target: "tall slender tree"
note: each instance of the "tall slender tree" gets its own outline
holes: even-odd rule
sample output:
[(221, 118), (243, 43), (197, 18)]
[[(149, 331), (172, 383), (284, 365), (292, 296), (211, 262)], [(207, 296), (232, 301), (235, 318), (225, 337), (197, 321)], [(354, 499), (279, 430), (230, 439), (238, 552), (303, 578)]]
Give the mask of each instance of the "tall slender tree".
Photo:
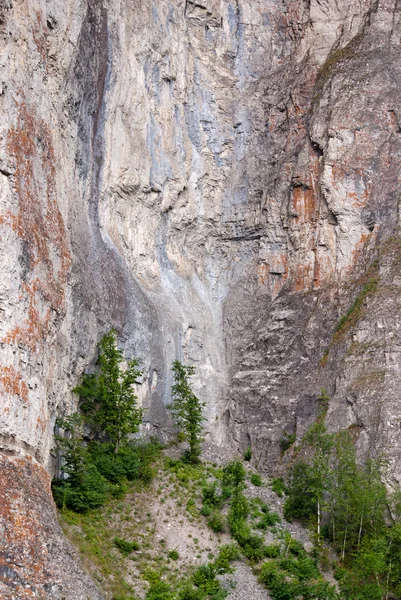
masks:
[(172, 401), (170, 408), (177, 425), (184, 437), (189, 442), (189, 451), (187, 455), (188, 461), (194, 463), (199, 462), (201, 451), (202, 434), (204, 418), (203, 411), (205, 403), (202, 403), (194, 393), (189, 379), (195, 374), (195, 367), (183, 365), (180, 361), (175, 360), (172, 367), (174, 380), (172, 391)]
[(98, 362), (100, 368), (98, 373), (92, 374), (84, 374), (82, 383), (73, 390), (80, 395), (82, 402), (81, 408), (89, 418), (109, 439), (113, 443), (116, 453), (128, 436), (138, 431), (142, 418), (142, 411), (137, 404), (138, 399), (132, 386), (137, 383), (142, 372), (139, 368), (139, 359), (133, 359), (127, 362), (127, 368), (123, 368), (124, 357), (121, 349), (118, 348), (116, 331), (112, 330), (104, 335), (100, 343), (100, 352)]

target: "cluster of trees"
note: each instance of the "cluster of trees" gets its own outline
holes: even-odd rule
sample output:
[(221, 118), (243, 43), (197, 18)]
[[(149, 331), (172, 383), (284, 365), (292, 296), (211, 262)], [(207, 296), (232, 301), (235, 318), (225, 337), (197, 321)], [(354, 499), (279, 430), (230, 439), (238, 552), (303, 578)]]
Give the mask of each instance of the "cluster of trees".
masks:
[(369, 460), (363, 465), (358, 464), (352, 433), (346, 430), (333, 435), (328, 432), (321, 418), (307, 432), (297, 450), (298, 459), (289, 472), (286, 483), (287, 496), (284, 508), (284, 514), (287, 520), (298, 519), (313, 525), (318, 544), (323, 537), (331, 543), (339, 555), (341, 562), (336, 574), (341, 586), (342, 598), (356, 600), (381, 600), (392, 593), (401, 596), (401, 505), (399, 492), (389, 497), (383, 484), (385, 464), (383, 460)]
[[(122, 496), (127, 488), (126, 482), (139, 478), (149, 482), (153, 473), (151, 466), (161, 447), (155, 440), (148, 444), (135, 440), (134, 436), (139, 430), (143, 416), (134, 388), (142, 374), (139, 359), (131, 359), (123, 368), (124, 358), (122, 351), (118, 348), (116, 331), (112, 330), (102, 337), (99, 348), (98, 371), (91, 374), (84, 374), (81, 383), (73, 390), (80, 396), (80, 411), (65, 418), (59, 418), (56, 422), (56, 440), (62, 460), (62, 470), (64, 477), (53, 481), (53, 494), (57, 505), (82, 512), (102, 505), (110, 493), (117, 497)], [(203, 412), (203, 404), (193, 392), (189, 381), (194, 372), (194, 367), (184, 365), (176, 359), (173, 364), (174, 383), (172, 390), (172, 403), (170, 407), (183, 440), (187, 440), (190, 449), (185, 453), (185, 459), (194, 463), (199, 462), (201, 451)]]

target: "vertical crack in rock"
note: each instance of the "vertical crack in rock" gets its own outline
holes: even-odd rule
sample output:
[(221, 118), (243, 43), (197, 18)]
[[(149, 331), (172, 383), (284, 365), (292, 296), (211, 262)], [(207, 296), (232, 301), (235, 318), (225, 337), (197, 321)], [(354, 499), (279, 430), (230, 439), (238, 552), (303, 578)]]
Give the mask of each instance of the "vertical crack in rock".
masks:
[[(105, 126), (107, 115), (107, 95), (110, 89), (112, 63), (113, 57), (107, 10), (103, 3), (89, 0), (87, 14), (81, 30), (77, 59), (74, 71), (74, 80), (70, 83), (72, 93), (82, 97), (76, 117), (80, 142), (76, 160), (87, 205), (82, 207), (89, 215), (89, 230), (84, 231), (82, 221), (74, 238), (75, 255), (77, 259), (74, 265), (75, 280), (74, 297), (76, 330), (84, 333), (91, 313), (96, 316), (98, 327), (96, 339), (107, 329), (114, 327), (118, 330), (125, 344), (128, 356), (134, 353), (144, 359), (147, 372), (158, 371), (162, 376), (158, 378), (157, 389), (153, 389), (146, 402), (151, 402), (153, 396), (160, 396), (160, 390), (164, 384), (162, 349), (152, 334), (158, 327), (157, 313), (143, 291), (103, 225), (100, 205), (107, 191), (103, 183), (104, 164), (106, 151)], [(78, 354), (87, 355), (94, 351), (93, 336), (82, 337), (78, 334)], [(165, 420), (164, 408), (160, 407), (161, 413), (159, 419)], [(69, 99), (70, 106), (78, 102)], [(108, 151), (113, 152), (113, 146)]]

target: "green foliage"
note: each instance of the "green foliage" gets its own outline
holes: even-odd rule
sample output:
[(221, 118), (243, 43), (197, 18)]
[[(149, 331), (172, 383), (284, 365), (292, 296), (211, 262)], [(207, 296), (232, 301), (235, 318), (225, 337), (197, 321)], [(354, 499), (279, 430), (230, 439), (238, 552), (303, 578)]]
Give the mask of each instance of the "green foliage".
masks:
[(335, 588), (327, 582), (323, 580), (320, 574), (315, 561), (303, 550), (296, 556), (290, 556), (278, 557), (276, 549), (273, 559), (263, 564), (260, 570), (259, 579), (268, 589), (273, 600), (297, 600), (302, 597), (305, 600), (335, 600), (337, 596)]
[(302, 521), (307, 521), (315, 514), (317, 505), (316, 498), (314, 491), (315, 487), (315, 478), (309, 465), (305, 463), (297, 463), (290, 469), (289, 474), (288, 481), (286, 486), (288, 495), (284, 505), (284, 516), (286, 520), (291, 521), (294, 519), (298, 519)]
[(241, 552), (236, 544), (228, 544), (220, 547), (219, 553), (214, 563), (215, 566), (219, 574), (232, 572), (232, 568), (230, 567), (230, 563), (237, 560), (241, 559)]
[(341, 335), (353, 325), (356, 323), (361, 313), (364, 301), (368, 296), (372, 295), (377, 291), (378, 285), (380, 280), (378, 276), (373, 276), (365, 283), (351, 306), (346, 313), (346, 314), (341, 317), (335, 328), (335, 336), (339, 337)]
[(185, 437), (189, 444), (189, 450), (186, 456), (189, 463), (198, 463), (201, 452), (201, 447), (203, 424), (204, 419), (203, 410), (205, 403), (202, 403), (193, 392), (189, 380), (191, 376), (196, 372), (194, 366), (185, 366), (180, 361), (174, 360), (172, 369), (173, 369), (174, 382), (172, 390), (172, 403), (169, 407), (181, 432)]
[(284, 431), (281, 438), (280, 443), (280, 447), (282, 455), (283, 454), (295, 443), (296, 439), (296, 434), (294, 433), (289, 433), (286, 431)]
[(280, 498), (282, 497), (286, 490), (284, 480), (281, 478), (277, 478), (273, 480), (271, 488)]
[(219, 510), (214, 510), (208, 519), (207, 523), (210, 529), (211, 529), (216, 533), (220, 533), (224, 531), (224, 518), (222, 514), (221, 514)]
[(326, 388), (322, 388), (318, 397), (319, 406), (320, 406), (321, 413), (325, 414), (327, 411), (329, 406), (330, 398), (327, 392)]
[(142, 372), (139, 368), (139, 359), (128, 360), (127, 368), (123, 369), (121, 365), (124, 361), (123, 353), (117, 346), (116, 332), (112, 330), (104, 335), (100, 343), (100, 350), (98, 362), (100, 367), (98, 373), (92, 374), (84, 374), (81, 384), (73, 390), (81, 397), (81, 407), (90, 422), (98, 427), (102, 433), (106, 434), (116, 451), (128, 436), (137, 432), (142, 420), (142, 411), (137, 405), (137, 397), (134, 392), (133, 385), (137, 383)]
[(84, 513), (100, 506), (104, 503), (108, 496), (110, 487), (107, 481), (97, 470), (93, 464), (88, 463), (81, 467), (79, 472), (73, 473), (68, 480), (57, 480), (52, 482), (52, 489), (55, 502), (58, 507), (62, 509), (69, 508), (77, 512)]
[[(382, 479), (386, 464), (380, 459), (366, 461), (364, 465), (358, 465), (353, 440), (349, 431), (344, 431), (334, 435), (328, 434), (322, 421), (318, 420), (309, 430), (302, 441), (301, 446), (308, 461), (295, 464), (290, 471), (286, 487), (287, 496), (283, 512), (288, 519), (297, 518), (315, 525), (318, 542), (321, 533), (331, 542), (341, 559), (342, 566), (336, 571), (343, 600), (380, 600), (385, 597), (399, 596), (401, 592), (401, 526), (397, 520), (401, 520), (401, 505), (398, 491), (389, 500)], [(288, 577), (283, 577), (283, 570), (302, 583), (302, 578), (312, 579), (314, 567), (310, 561), (299, 560), (295, 569), (293, 561), (287, 560), (274, 567), (265, 567), (267, 580), (273, 580), (271, 589), (285, 589), (279, 586), (289, 584)], [(385, 521), (389, 503), (392, 507), (395, 522), (390, 528)], [(298, 593), (306, 594), (298, 585)], [(322, 521), (325, 526), (320, 530)]]
[(115, 538), (114, 539), (114, 546), (119, 549), (119, 550), (123, 555), (127, 557), (128, 556), (134, 551), (138, 551), (140, 547), (139, 543), (135, 541), (129, 541), (122, 538), (117, 537)]
[(151, 583), (150, 587), (146, 595), (146, 600), (175, 600), (175, 595), (168, 584), (164, 581), (158, 580), (158, 581)]
[(192, 584), (187, 583), (182, 590), (178, 593), (178, 600), (203, 600), (208, 596), (204, 590), (198, 588), (194, 588)]
[(77, 512), (86, 512), (102, 505), (110, 494), (117, 498), (123, 496), (127, 490), (126, 482), (141, 479), (148, 484), (153, 473), (151, 465), (160, 453), (160, 445), (156, 442), (145, 443), (135, 442), (128, 442), (120, 446), (116, 454), (113, 443), (91, 442), (87, 448), (82, 439), (83, 431), (82, 418), (78, 415), (73, 415), (65, 419), (57, 420), (58, 427), (64, 429), (64, 435), (57, 435), (56, 439), (64, 461), (63, 470), (69, 478), (56, 480), (52, 482), (53, 495), (57, 506), (62, 509), (69, 508)]
[[(62, 460), (62, 471), (67, 476), (52, 483), (54, 499), (60, 508), (70, 508), (78, 512), (85, 512), (102, 505), (110, 493), (117, 498), (123, 497), (127, 490), (127, 481), (141, 479), (147, 483), (151, 481), (153, 474), (152, 464), (160, 452), (161, 445), (154, 441), (147, 444), (131, 441), (127, 438), (138, 430), (143, 413), (137, 406), (137, 400), (132, 387), (141, 374), (136, 359), (129, 361), (126, 370), (122, 369), (123, 355), (117, 346), (116, 333), (112, 330), (102, 338), (100, 345), (99, 373), (83, 376), (82, 384), (74, 390), (80, 395), (84, 414), (76, 413), (63, 419), (57, 419), (56, 428), (61, 431), (55, 437)], [(84, 440), (84, 424), (89, 425), (100, 438), (87, 444)]]
[(280, 522), (280, 518), (278, 514), (271, 511), (268, 505), (258, 498), (254, 498), (252, 505), (253, 506), (252, 515), (253, 519), (257, 521), (256, 526), (258, 529), (265, 530), (269, 527), (273, 526)]
[(216, 481), (207, 483), (203, 488), (202, 493), (202, 500), (204, 505), (214, 508), (215, 507), (221, 507), (223, 503), (223, 499), (218, 490), (217, 483)]
[(84, 425), (82, 416), (76, 413), (66, 418), (56, 420), (56, 427), (63, 430), (64, 434), (55, 436), (58, 448), (64, 460), (63, 469), (68, 478), (52, 481), (52, 489), (55, 502), (60, 509), (70, 508), (78, 512), (86, 512), (103, 504), (107, 497), (110, 490), (110, 486), (104, 477), (100, 474), (95, 465), (91, 463), (89, 454), (86, 447), (82, 442), (83, 430)]
[(260, 475), (258, 474), (252, 474), (250, 480), (253, 485), (259, 487), (263, 486), (263, 481)]
[(173, 549), (168, 552), (168, 557), (173, 560), (175, 561), (179, 559), (180, 556), (179, 553), (176, 549)]
[(227, 465), (223, 470), (223, 485), (230, 487), (238, 487), (245, 481), (246, 475), (246, 471), (241, 461), (239, 460), (235, 460)]
[(187, 590), (184, 596), (179, 595), (179, 600), (187, 599), (189, 600), (201, 598), (211, 598), (215, 600), (224, 600), (229, 593), (222, 588), (217, 576), (226, 573), (233, 572), (230, 563), (241, 556), (236, 545), (226, 545), (221, 547), (218, 555), (215, 561), (210, 562), (206, 565), (202, 565), (195, 570), (192, 576), (192, 582), (200, 592), (204, 593), (204, 596), (194, 594), (192, 589), (189, 594)]
[(280, 556), (281, 550), (279, 545), (277, 544), (273, 544), (269, 545), (266, 545), (264, 549), (264, 556), (267, 558), (276, 558)]
[(247, 448), (244, 453), (244, 460), (248, 462), (251, 461), (252, 457), (252, 452), (251, 447), (247, 447)]

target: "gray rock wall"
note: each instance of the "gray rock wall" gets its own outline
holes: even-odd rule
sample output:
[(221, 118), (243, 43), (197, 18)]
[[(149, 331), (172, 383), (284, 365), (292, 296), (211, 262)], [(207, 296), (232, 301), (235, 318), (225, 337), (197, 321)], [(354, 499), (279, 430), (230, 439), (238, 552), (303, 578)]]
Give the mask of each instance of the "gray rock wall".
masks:
[[(98, 339), (114, 326), (128, 357), (141, 356), (145, 372), (139, 393), (146, 411), (144, 430), (168, 437), (172, 428), (165, 406), (169, 400), (172, 360), (177, 357), (197, 366), (196, 391), (207, 402), (208, 440), (236, 451), (251, 445), (259, 467), (276, 473), (281, 470), (280, 441), (284, 431), (301, 435), (319, 411), (318, 392), (326, 386), (332, 399), (326, 419), (332, 429), (351, 427), (357, 430), (360, 453), (389, 454), (392, 477), (399, 480), (400, 374), (398, 244), (400, 182), (400, 8), (396, 0), (284, 0), (141, 1), (135, 0), (3, 0), (0, 4), (0, 312), (0, 391), (0, 447), (13, 461), (33, 459), (50, 471), (55, 416), (74, 411), (77, 400), (71, 392), (83, 371), (95, 364)], [(345, 327), (335, 334), (335, 325), (371, 279), (376, 282)]]

